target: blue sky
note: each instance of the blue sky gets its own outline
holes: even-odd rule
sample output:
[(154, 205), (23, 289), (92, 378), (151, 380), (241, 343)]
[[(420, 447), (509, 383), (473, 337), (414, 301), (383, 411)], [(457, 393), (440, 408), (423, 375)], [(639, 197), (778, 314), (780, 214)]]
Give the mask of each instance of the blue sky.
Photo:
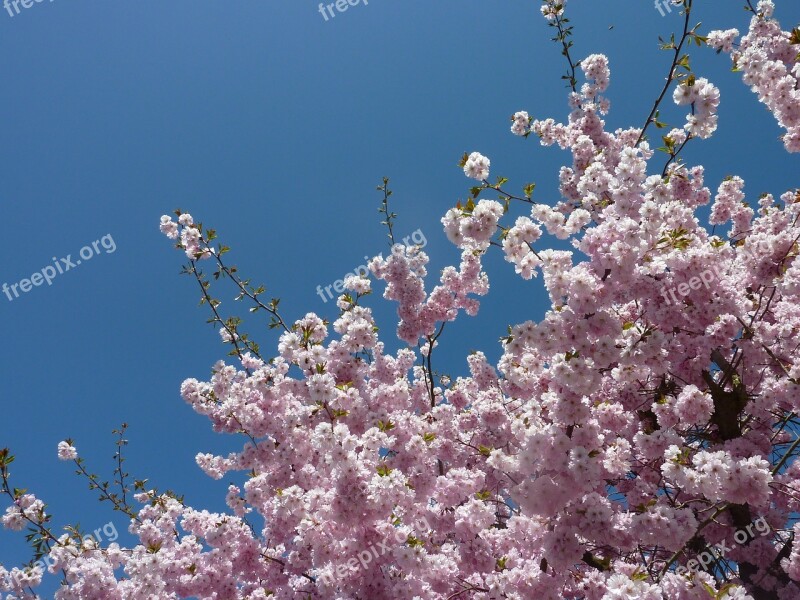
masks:
[[(463, 151), (478, 150), (492, 158), (492, 174), (510, 177), (513, 188), (535, 180), (537, 199), (551, 203), (557, 200), (557, 170), (569, 157), (510, 135), (508, 117), (521, 108), (538, 117), (565, 118), (564, 64), (534, 1), (371, 0), (325, 21), (314, 2), (303, 0), (178, 0), (99, 3), (57, 0), (34, 4), (13, 17), (0, 10), (1, 220), (5, 259), (0, 267), (0, 284), (17, 282), (109, 234), (116, 251), (104, 251), (12, 301), (0, 294), (3, 331), (0, 443), (16, 453), (14, 482), (46, 500), (58, 526), (78, 521), (89, 531), (113, 521), (121, 532), (127, 522), (100, 503), (54, 454), (57, 442), (71, 436), (94, 472), (111, 477), (115, 426), (129, 422), (128, 471), (160, 488), (174, 488), (195, 506), (221, 511), (227, 480), (212, 482), (193, 463), (197, 452), (227, 452), (241, 442), (218, 435), (178, 397), (181, 380), (204, 377), (226, 351), (198, 301), (196, 283), (178, 275), (183, 258), (157, 230), (159, 216), (180, 207), (217, 230), (239, 270), (281, 298), (285, 316), (293, 320), (312, 310), (334, 318), (333, 302), (323, 303), (315, 291), (387, 247), (378, 212), (380, 177), (391, 176), (400, 237), (421, 228), (428, 242), (432, 276), (459, 256), (445, 238), (438, 220), (471, 186), (456, 165)], [(657, 49), (657, 38), (681, 26), (677, 12), (662, 17), (650, 2), (569, 2), (576, 31), (574, 56), (604, 51), (612, 58), (611, 127), (641, 126), (662, 83), (669, 57)], [(729, 58), (694, 49), (696, 71), (721, 87), (720, 132), (712, 139), (689, 147), (686, 158), (707, 166), (707, 183), (713, 190), (728, 173), (744, 176), (751, 200), (766, 190), (778, 194), (797, 185), (798, 159), (784, 154), (775, 121), (730, 71)], [(461, 375), (468, 349), (482, 349), (495, 361), (507, 324), (541, 318), (547, 308), (540, 279), (523, 283), (496, 252), (486, 262), (493, 288), (478, 317), (450, 325), (443, 338), (438, 369)], [(746, 27), (747, 16), (736, 1), (701, 1), (697, 17), (708, 28)], [(0, 531), (0, 563), (15, 564), (28, 558), (23, 537)], [(394, 308), (373, 295), (384, 335), (394, 332)], [(777, 7), (785, 28), (800, 21), (800, 5), (783, 0)], [(255, 321), (248, 330), (268, 353), (277, 338)], [(246, 314), (225, 292), (227, 314)]]

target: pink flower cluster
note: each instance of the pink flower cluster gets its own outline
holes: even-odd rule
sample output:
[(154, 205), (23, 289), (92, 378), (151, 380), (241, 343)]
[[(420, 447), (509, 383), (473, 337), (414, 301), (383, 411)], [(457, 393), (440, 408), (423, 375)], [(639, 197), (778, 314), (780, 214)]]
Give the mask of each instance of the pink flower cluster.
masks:
[(472, 152), (467, 158), (463, 168), (465, 175), (471, 178), (481, 181), (487, 179), (489, 175), (490, 162), (488, 158), (482, 155), (478, 152)]
[(553, 20), (563, 15), (566, 2), (566, 0), (544, 0), (541, 10), (542, 15), (548, 20)]
[(703, 139), (709, 138), (717, 128), (717, 111), (720, 100), (719, 89), (704, 78), (686, 80), (677, 86), (673, 95), (676, 105), (691, 105), (693, 109), (692, 113), (687, 116), (686, 130), (689, 135)]
[[(384, 298), (397, 303), (399, 349), (391, 353), (378, 336), (372, 310), (357, 301), (372, 288), (368, 278), (348, 277), (333, 324), (311, 312), (286, 327), (270, 360), (245, 352), (235, 364), (218, 361), (209, 380), (186, 379), (180, 396), (218, 432), (245, 437), (241, 450), (224, 455), (198, 453), (196, 462), (213, 480), (237, 473), (245, 483), (226, 487), (226, 513), (198, 510), (155, 491), (136, 494), (141, 507), (129, 530), (139, 541), (132, 547), (80, 547), (61, 537), (50, 551), (54, 571), (66, 572), (56, 600), (242, 599), (332, 599), (433, 600), (458, 598), (524, 600), (718, 600), (800, 597), (800, 529), (788, 527), (800, 510), (800, 465), (782, 458), (796, 439), (800, 396), (800, 257), (800, 197), (795, 191), (759, 198), (756, 209), (745, 205), (744, 181), (735, 177), (721, 183), (711, 206), (711, 224), (732, 223), (727, 240), (706, 231), (696, 212), (713, 201), (702, 168), (670, 158), (665, 168), (636, 127), (608, 131), (605, 120), (610, 73), (607, 57), (595, 53), (579, 63), (587, 82), (569, 96), (570, 112), (565, 124), (516, 112), (512, 131), (567, 150), (572, 158), (559, 172), (560, 201), (524, 204), (531, 209), (504, 227), (505, 203), (483, 198), (448, 211), (441, 221), (448, 237), (461, 251), (460, 265), (444, 268), (436, 286), (426, 290), (428, 257), (420, 248), (399, 246), (370, 262), (371, 275), (385, 283)], [(476, 312), (490, 285), (481, 261), (493, 246), (501, 246), (505, 259), (524, 280), (540, 273), (552, 305), (541, 320), (511, 325), (496, 366), (481, 351), (468, 355), (462, 376), (435, 380), (430, 365), (443, 324)], [(781, 122), (792, 128), (792, 113), (778, 98), (791, 47), (771, 17), (771, 2), (762, 2), (736, 60)], [(679, 84), (673, 99), (694, 109), (686, 126), (666, 135), (675, 145), (711, 135), (717, 126), (718, 89), (701, 77)], [(761, 518), (772, 533), (735, 546), (727, 563), (705, 571), (685, 568), (704, 546), (729, 544), (737, 530)], [(161, 232), (179, 243), (190, 259), (218, 256), (188, 214), (162, 218)], [(42, 503), (23, 494), (2, 516), (3, 526), (17, 530), (45, 519)], [(664, 304), (661, 293), (712, 268), (720, 275), (674, 304)], [(465, 175), (485, 181), (490, 160), (475, 152), (466, 158)], [(0, 591), (32, 599), (12, 575), (0, 567)], [(569, 242), (571, 250), (541, 248), (543, 232)], [(561, 18), (564, 2), (545, 1), (542, 11), (547, 19)], [(729, 50), (732, 34), (710, 36), (711, 44)], [(70, 442), (57, 448), (62, 460), (78, 456)], [(43, 573), (32, 571), (24, 585), (37, 586)], [(351, 568), (367, 551), (368, 567)]]
[(170, 239), (177, 240), (179, 237), (181, 246), (184, 250), (187, 257), (191, 259), (206, 259), (210, 258), (213, 252), (213, 248), (202, 244), (202, 233), (199, 228), (194, 224), (193, 217), (188, 213), (184, 213), (179, 216), (177, 224), (169, 215), (162, 215), (160, 222), (160, 230)]
[(771, 0), (759, 0), (756, 11), (751, 20), (748, 33), (741, 40), (738, 47), (734, 49), (734, 41), (739, 34), (737, 30), (716, 31), (709, 33), (709, 44), (718, 49), (731, 54), (736, 68), (742, 72), (744, 81), (775, 116), (780, 126), (785, 129), (784, 144), (788, 152), (800, 152), (800, 61), (796, 60), (800, 52), (800, 41), (796, 30), (792, 32), (783, 31), (778, 21), (773, 16), (776, 4)]

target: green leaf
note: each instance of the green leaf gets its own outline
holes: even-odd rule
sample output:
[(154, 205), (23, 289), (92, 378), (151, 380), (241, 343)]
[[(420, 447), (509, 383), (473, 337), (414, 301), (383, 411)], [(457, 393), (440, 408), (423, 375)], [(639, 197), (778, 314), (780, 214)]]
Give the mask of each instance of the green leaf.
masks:
[(485, 489), (475, 493), (475, 498), (481, 501), (487, 501), (491, 499), (492, 495), (491, 491)]
[(524, 187), (523, 191), (526, 198), (531, 199), (536, 184), (534, 183), (529, 183)]

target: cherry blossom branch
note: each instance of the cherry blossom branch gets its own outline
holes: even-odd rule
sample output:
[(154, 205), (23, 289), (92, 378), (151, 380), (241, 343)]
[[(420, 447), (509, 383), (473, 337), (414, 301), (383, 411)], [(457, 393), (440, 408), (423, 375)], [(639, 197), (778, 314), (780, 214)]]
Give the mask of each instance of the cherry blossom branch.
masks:
[[(2, 448), (0, 452), (0, 493), (4, 494), (9, 497), (18, 510), (20, 515), (31, 527), (31, 533), (27, 538), (32, 545), (34, 556), (31, 564), (49, 554), (55, 546), (59, 547), (63, 545), (50, 530), (42, 524), (50, 520), (49, 515), (45, 514), (42, 507), (39, 521), (31, 519), (19, 505), (19, 499), (26, 491), (10, 487), (10, 474), (7, 467), (15, 460), (8, 448)], [(61, 568), (62, 582), (67, 582), (67, 572)], [(29, 587), (31, 594), (37, 597), (33, 589)]]
[(488, 593), (489, 591), (488, 589), (477, 586), (468, 582), (464, 580), (461, 584), (465, 586), (464, 589), (454, 593), (447, 597), (447, 600), (452, 600), (466, 593), (471, 592), (479, 592)]
[[(231, 353), (236, 355), (240, 360), (244, 360), (244, 354), (239, 344), (239, 336), (233, 321), (229, 320), (223, 320), (217, 308), (222, 303), (219, 300), (212, 298), (208, 292), (210, 286), (210, 282), (204, 279), (202, 272), (198, 270), (196, 261), (193, 258), (190, 262), (191, 268), (184, 271), (193, 275), (198, 283), (202, 292), (201, 304), (207, 304), (212, 311), (213, 317), (208, 323), (219, 323), (227, 334), (227, 339), (229, 343), (233, 345), (234, 349)], [(259, 358), (261, 358), (257, 349), (248, 348)], [(248, 375), (252, 372), (246, 368)]]
[[(259, 553), (264, 559), (277, 564), (282, 567), (282, 572), (286, 575), (286, 562), (276, 558), (270, 556), (264, 552)], [(316, 583), (316, 580), (311, 576), (304, 572), (300, 575), (313, 583)]]
[(240, 296), (235, 299), (240, 300), (244, 295), (257, 305), (249, 310), (255, 312), (260, 309), (270, 313), (272, 320), (269, 328), (281, 327), (285, 332), (289, 332), (290, 328), (286, 324), (277, 309), (280, 299), (272, 299), (268, 305), (264, 304), (258, 297), (264, 290), (263, 286), (259, 288), (252, 288), (248, 291), (249, 280), (243, 282), (236, 274), (237, 270), (236, 267), (228, 267), (222, 262), (221, 255), (225, 253), (222, 249), (226, 247), (223, 246), (219, 252), (214, 252), (213, 255), (220, 269), (218, 272), (223, 273), (231, 279), (240, 291)]
[(393, 219), (398, 216), (394, 213), (389, 211), (389, 198), (393, 193), (389, 188), (389, 178), (385, 177), (384, 176), (382, 185), (377, 187), (377, 190), (383, 192), (383, 198), (381, 207), (377, 210), (381, 213), (385, 215), (385, 220), (381, 222), (381, 225), (385, 225), (388, 230), (388, 235), (390, 242), (390, 246), (395, 246), (395, 239), (393, 233)]
[(561, 11), (557, 8), (552, 12), (554, 19), (549, 23), (551, 27), (556, 28), (558, 33), (552, 40), (560, 43), (562, 47), (561, 53), (567, 60), (569, 67), (568, 74), (561, 77), (567, 81), (569, 86), (574, 93), (577, 93), (577, 83), (576, 72), (580, 62), (573, 61), (570, 52), (573, 42), (569, 39), (572, 34), (572, 26), (564, 26), (569, 23), (569, 19), (563, 16), (563, 7)]
[(425, 371), (429, 386), (429, 393), (431, 405), (431, 409), (435, 407), (435, 388), (434, 375), (432, 365), (432, 356), (434, 348), (434, 345), (443, 332), (446, 322), (442, 322), (438, 332), (433, 336), (427, 336), (426, 338), (428, 342), (428, 349), (427, 356), (425, 357), (427, 364)]
[(773, 476), (779, 473), (780, 470), (788, 460), (794, 453), (800, 445), (800, 437), (799, 435), (791, 446), (783, 455), (781, 459), (776, 466), (772, 469), (771, 473)]
[[(496, 184), (492, 184), (486, 179), (482, 180), (483, 187), (472, 189), (473, 197), (477, 199), (479, 192), (475, 194), (475, 190), (491, 189), (503, 195), (506, 200), (514, 200), (533, 205), (539, 204), (531, 199), (530, 195), (526, 195), (526, 197), (520, 197), (507, 192), (500, 187), (509, 180), (505, 178), (498, 178), (498, 182)], [(526, 194), (532, 193), (534, 187), (531, 183), (526, 189)]]
[[(10, 485), (10, 474), (8, 470), (8, 465), (15, 460), (8, 448), (0, 449), (0, 493), (7, 495), (13, 504), (18, 507), (21, 517), (35, 530), (40, 534), (41, 543), (46, 545), (48, 552), (51, 548), (50, 543), (60, 545), (54, 534), (41, 523), (50, 521), (50, 517), (42, 512), (43, 521), (37, 521), (28, 517), (25, 511), (19, 508), (19, 498), (24, 494), (26, 490), (16, 489), (12, 489)], [(39, 558), (44, 555), (41, 551), (36, 541), (33, 546), (36, 553), (35, 558)]]
[(663, 179), (666, 175), (670, 165), (675, 161), (691, 139), (694, 139), (692, 135), (688, 134), (683, 142), (679, 146), (676, 151), (670, 151), (670, 157), (665, 164), (661, 174)]
[(76, 474), (84, 476), (89, 481), (89, 490), (98, 490), (101, 502), (106, 501), (111, 503), (115, 511), (119, 511), (140, 523), (140, 520), (137, 513), (128, 505), (127, 500), (122, 500), (114, 493), (109, 490), (110, 486), (108, 482), (101, 482), (97, 475), (89, 473), (84, 466), (84, 459), (81, 457), (76, 457), (72, 462), (77, 466)]
[(125, 482), (125, 478), (129, 475), (123, 471), (123, 467), (124, 459), (122, 449), (128, 442), (123, 438), (124, 434), (128, 427), (127, 423), (123, 423), (119, 430), (113, 430), (113, 433), (118, 435), (117, 445), (117, 449), (115, 453), (115, 457), (117, 461), (117, 466), (114, 472), (115, 481), (119, 486), (123, 505), (128, 507), (127, 494), (129, 490)]
[(679, 43), (675, 46), (674, 33), (669, 44), (662, 44), (662, 49), (674, 49), (674, 55), (664, 87), (655, 102), (651, 110), (634, 146), (638, 146), (644, 139), (649, 125), (655, 121), (660, 106), (673, 82), (677, 77), (676, 73), (679, 66), (686, 60), (686, 66), (688, 66), (688, 56), (681, 58), (681, 52), (686, 41), (692, 33), (690, 30), (690, 20), (693, 0), (686, 0), (684, 11), (684, 22), (683, 31)]

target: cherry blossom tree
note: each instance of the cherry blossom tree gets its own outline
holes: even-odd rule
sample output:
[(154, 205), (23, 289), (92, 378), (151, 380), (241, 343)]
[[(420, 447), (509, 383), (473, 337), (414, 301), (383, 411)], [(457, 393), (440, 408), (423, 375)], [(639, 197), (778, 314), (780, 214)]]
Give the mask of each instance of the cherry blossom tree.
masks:
[[(733, 176), (708, 189), (702, 166), (685, 164), (682, 149), (712, 136), (718, 125), (719, 89), (692, 68), (688, 49), (692, 44), (730, 54), (745, 82), (781, 126), (786, 151), (800, 152), (800, 30), (781, 30), (772, 0), (748, 3), (750, 26), (744, 37), (733, 29), (702, 34), (692, 20), (692, 0), (681, 0), (684, 30), (662, 45), (671, 58), (664, 86), (643, 125), (608, 132), (603, 117), (609, 112), (610, 59), (597, 53), (577, 61), (564, 0), (545, 0), (542, 10), (566, 59), (569, 113), (565, 122), (515, 113), (510, 131), (570, 151), (572, 162), (559, 170), (560, 201), (535, 201), (532, 183), (512, 194), (505, 178), (490, 179), (490, 160), (478, 152), (464, 154), (463, 173), (476, 180), (468, 201), (449, 210), (441, 220), (448, 238), (462, 251), (459, 265), (444, 268), (436, 285), (427, 284), (427, 255), (418, 247), (394, 244), (391, 255), (370, 261), (371, 278), (351, 277), (338, 301), (339, 317), (331, 324), (311, 312), (293, 324), (227, 261), (228, 248), (188, 213), (161, 217), (161, 231), (179, 246), (232, 358), (216, 363), (209, 381), (185, 380), (180, 391), (184, 400), (219, 432), (242, 436), (242, 451), (225, 456), (198, 454), (197, 463), (212, 479), (243, 473), (245, 484), (227, 489), (228, 512), (217, 514), (187, 506), (179, 495), (130, 479), (123, 466), (124, 427), (118, 431), (118, 466), (110, 483), (90, 473), (71, 439), (58, 445), (58, 458), (72, 462), (102, 499), (129, 517), (135, 547), (84, 542), (76, 530), (54, 533), (43, 500), (11, 486), (11, 452), (0, 450), (0, 476), (8, 507), (1, 521), (8, 530), (29, 530), (35, 558), (26, 568), (0, 569), (0, 589), (10, 598), (34, 598), (46, 569), (62, 577), (58, 600), (85, 599), (490, 599), (605, 600), (800, 599), (800, 524), (795, 524), (800, 502), (800, 355), (796, 341), (800, 332), (800, 191), (746, 201), (743, 179)], [(552, 304), (542, 318), (510, 326), (496, 366), (479, 351), (465, 357), (469, 373), (453, 379), (437, 375), (432, 363), (446, 323), (475, 314), (490, 284), (481, 262), (487, 252), (502, 252), (520, 278), (542, 278)], [(226, 283), (280, 334), (277, 353), (268, 355), (243, 331), (241, 319), (223, 315), (211, 284)], [(400, 350), (391, 353), (379, 338), (368, 297), (377, 281), (397, 309)], [(671, 99), (686, 110), (686, 124), (672, 128), (660, 121), (662, 104)], [(730, 227), (724, 235), (712, 235), (696, 213), (710, 203), (708, 226)], [(388, 180), (383, 181), (385, 223), (392, 235)], [(545, 234), (570, 243), (573, 251), (548, 249)], [(512, 207), (525, 213), (507, 223)]]

